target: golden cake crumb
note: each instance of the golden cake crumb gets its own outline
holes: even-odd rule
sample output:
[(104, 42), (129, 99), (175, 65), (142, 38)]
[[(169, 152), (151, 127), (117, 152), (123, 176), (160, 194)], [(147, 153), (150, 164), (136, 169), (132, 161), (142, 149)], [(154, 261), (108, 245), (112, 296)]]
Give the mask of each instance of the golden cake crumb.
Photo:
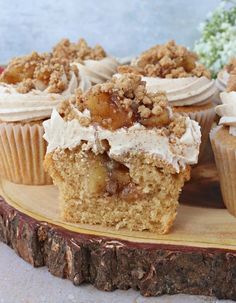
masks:
[(129, 168), (114, 160), (108, 159), (106, 155), (95, 155), (87, 150), (86, 154), (81, 148), (76, 148), (72, 150), (55, 151), (51, 154), (47, 154), (45, 161), (45, 168), (52, 177), (55, 184), (59, 187), (61, 198), (61, 202), (62, 218), (67, 222), (87, 224), (100, 224), (104, 226), (113, 226), (117, 229), (126, 227), (129, 230), (136, 230), (141, 231), (146, 230), (160, 234), (164, 234), (168, 232), (171, 227), (176, 216), (178, 204), (178, 198), (185, 181), (189, 179), (190, 173), (190, 167), (188, 166), (179, 173), (169, 171), (168, 166), (162, 166), (154, 165), (141, 157), (133, 157), (130, 162)]
[(93, 48), (89, 47), (87, 43), (84, 39), (80, 39), (77, 43), (73, 43), (68, 39), (62, 39), (58, 44), (54, 46), (53, 51), (53, 57), (58, 58), (65, 58), (69, 60), (71, 62), (79, 62), (81, 61), (90, 59), (95, 60), (100, 60), (106, 57), (106, 53), (103, 48), (99, 45), (97, 45)]
[(62, 92), (68, 88), (68, 85), (71, 78), (71, 72), (73, 72), (78, 79), (78, 70), (76, 66), (70, 66), (69, 62), (65, 59), (53, 58), (52, 54), (49, 53), (39, 54), (36, 51), (31, 54), (26, 56), (15, 58), (11, 60), (6, 68), (0, 76), (0, 81), (9, 84), (17, 84), (17, 91), (20, 93), (26, 93), (33, 89), (37, 89), (42, 90), (47, 89), (48, 92), (53, 93), (58, 93)]
[(178, 45), (173, 41), (170, 41), (163, 45), (157, 45), (142, 53), (134, 63), (129, 66), (122, 66), (118, 68), (119, 73), (123, 73), (132, 72), (138, 74), (149, 77), (171, 78), (175, 78), (195, 76), (199, 77), (204, 76), (210, 79), (210, 72), (201, 64), (197, 62), (198, 59), (196, 54), (190, 51), (186, 48), (182, 46)]

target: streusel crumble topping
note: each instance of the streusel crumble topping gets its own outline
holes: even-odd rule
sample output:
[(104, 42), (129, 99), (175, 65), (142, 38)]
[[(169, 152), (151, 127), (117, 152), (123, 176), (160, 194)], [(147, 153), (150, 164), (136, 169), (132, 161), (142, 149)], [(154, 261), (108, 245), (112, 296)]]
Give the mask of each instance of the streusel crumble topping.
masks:
[(106, 54), (103, 48), (99, 45), (97, 45), (93, 48), (89, 47), (87, 43), (84, 39), (80, 39), (77, 43), (73, 43), (68, 39), (62, 39), (53, 49), (53, 56), (56, 58), (66, 58), (71, 61), (76, 62), (81, 62), (84, 60), (92, 59), (93, 60), (100, 60), (106, 57)]
[(28, 92), (33, 89), (43, 90), (47, 88), (48, 93), (58, 93), (62, 92), (68, 88), (68, 85), (71, 78), (71, 72), (73, 72), (78, 79), (78, 70), (76, 66), (70, 66), (69, 61), (61, 58), (54, 58), (51, 53), (38, 54), (37, 52), (33, 52), (32, 54), (25, 56), (12, 59), (5, 70), (0, 76), (0, 82), (11, 84), (17, 84), (17, 92), (24, 94)]
[[(145, 87), (146, 83), (142, 81), (140, 76), (132, 74), (124, 74), (119, 77), (114, 76), (111, 80), (105, 83), (94, 86), (87, 92), (83, 94), (78, 90), (76, 95), (69, 100), (63, 102), (60, 108), (60, 112), (65, 120), (71, 120), (75, 118), (79, 119), (81, 124), (98, 124), (105, 128), (112, 130), (124, 127), (129, 127), (137, 123), (149, 128), (158, 127), (156, 128), (167, 127), (166, 131), (173, 133), (179, 138), (184, 134), (186, 129), (185, 124), (185, 117), (175, 113), (173, 114), (168, 104), (167, 98), (164, 92), (148, 93)], [(81, 117), (80, 113), (89, 110), (91, 116), (87, 117)]]
[(163, 45), (157, 45), (142, 53), (134, 63), (129, 66), (123, 66), (119, 67), (119, 72), (122, 73), (132, 72), (138, 74), (149, 77), (171, 78), (175, 78), (195, 76), (199, 77), (204, 76), (210, 79), (210, 72), (201, 64), (197, 62), (197, 55), (186, 48), (182, 46), (178, 45), (173, 41), (170, 41)]
[(226, 88), (227, 92), (236, 91), (236, 58), (232, 58), (228, 65), (226, 65), (226, 71), (230, 74), (229, 78), (227, 82), (227, 86)]

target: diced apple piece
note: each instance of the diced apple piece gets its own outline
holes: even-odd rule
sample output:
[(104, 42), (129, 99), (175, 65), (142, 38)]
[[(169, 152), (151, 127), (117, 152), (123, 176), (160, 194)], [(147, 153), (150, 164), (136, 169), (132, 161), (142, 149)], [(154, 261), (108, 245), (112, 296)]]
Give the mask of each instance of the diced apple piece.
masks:
[(183, 61), (183, 66), (185, 70), (185, 71), (190, 72), (196, 67), (195, 61), (196, 63), (196, 58), (197, 57), (193, 56), (188, 55), (190, 56), (185, 56), (184, 60)]
[(121, 169), (117, 169), (112, 172), (112, 178), (116, 180), (117, 180), (118, 184), (119, 184), (119, 188), (123, 188), (126, 185), (131, 182), (130, 176), (129, 174), (129, 170), (127, 169), (128, 170)]
[(150, 127), (161, 127), (169, 124), (170, 123), (170, 119), (168, 110), (164, 110), (162, 114), (158, 116), (154, 116), (154, 115), (146, 119), (143, 119), (139, 122), (145, 126)]
[(111, 110), (110, 105), (110, 95), (107, 93), (99, 93), (101, 94), (93, 95), (88, 95), (90, 96), (86, 99), (85, 103), (87, 107), (90, 111), (92, 116), (96, 116), (105, 117), (109, 116)]
[(133, 201), (139, 198), (140, 197), (140, 193), (137, 188), (135, 184), (134, 183), (130, 183), (126, 186), (125, 186), (121, 193), (121, 198), (122, 198), (128, 201)]
[(10, 68), (6, 68), (2, 74), (1, 77), (1, 81), (10, 84), (15, 84), (24, 80), (25, 79), (34, 77), (33, 76), (33, 75), (35, 67), (32, 65), (26, 70), (24, 69), (23, 71), (23, 66), (17, 64), (15, 65), (11, 65)]
[(86, 107), (90, 110), (92, 118), (93, 121), (98, 123), (104, 127), (110, 129), (114, 130), (118, 128), (126, 126), (130, 126), (132, 123), (132, 119), (129, 117), (128, 112), (119, 107), (111, 100), (111, 96), (107, 93), (100, 93), (96, 95), (90, 95), (85, 102)]
[(98, 159), (94, 158), (90, 163), (90, 165), (88, 173), (88, 177), (87, 188), (89, 193), (92, 194), (98, 194), (103, 192), (104, 191), (105, 191), (107, 180), (107, 174), (108, 176), (107, 170), (103, 163), (101, 162), (99, 158)]

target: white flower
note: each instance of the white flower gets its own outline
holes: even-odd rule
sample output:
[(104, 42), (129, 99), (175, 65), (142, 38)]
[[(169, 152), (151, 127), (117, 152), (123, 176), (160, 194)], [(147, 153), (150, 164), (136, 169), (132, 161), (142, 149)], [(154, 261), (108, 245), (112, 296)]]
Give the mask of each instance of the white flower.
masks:
[(215, 11), (208, 16), (208, 20), (205, 22), (200, 24), (201, 38), (195, 43), (194, 50), (198, 53), (200, 61), (207, 67), (216, 75), (219, 70), (227, 63), (231, 57), (236, 56), (236, 5), (232, 6), (227, 9), (224, 2), (222, 2)]

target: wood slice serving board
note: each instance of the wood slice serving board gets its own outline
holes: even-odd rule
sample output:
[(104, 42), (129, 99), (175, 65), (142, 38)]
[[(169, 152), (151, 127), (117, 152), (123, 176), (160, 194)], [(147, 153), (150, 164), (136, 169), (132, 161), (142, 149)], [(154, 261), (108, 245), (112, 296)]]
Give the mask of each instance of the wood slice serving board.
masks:
[(76, 285), (86, 282), (91, 283), (101, 290), (127, 289), (131, 287), (138, 290), (146, 296), (181, 293), (204, 295), (211, 295), (220, 298), (236, 299), (236, 218), (230, 215), (223, 206), (219, 190), (219, 185), (215, 168), (213, 164), (204, 164), (194, 169), (192, 181), (185, 188), (182, 198), (183, 203), (179, 207), (177, 219), (170, 233), (162, 236), (147, 232), (131, 232), (125, 229), (117, 230), (110, 228), (77, 224), (67, 224), (60, 219), (59, 212), (59, 202), (57, 189), (53, 186), (31, 186), (17, 185), (4, 180), (0, 183), (0, 240), (12, 247), (20, 257), (35, 266), (47, 266), (50, 272), (56, 276), (69, 279)]

